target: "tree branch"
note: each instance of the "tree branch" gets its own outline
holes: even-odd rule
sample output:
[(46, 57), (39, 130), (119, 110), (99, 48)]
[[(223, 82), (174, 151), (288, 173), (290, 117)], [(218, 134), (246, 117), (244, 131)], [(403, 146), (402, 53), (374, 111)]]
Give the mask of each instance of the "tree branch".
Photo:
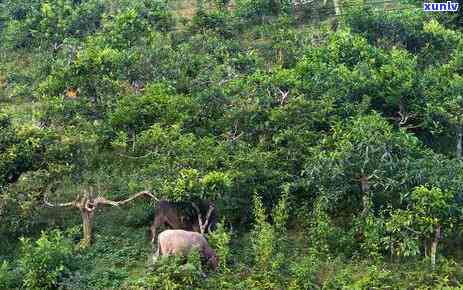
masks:
[(77, 207), (78, 205), (78, 201), (80, 197), (80, 195), (78, 195), (76, 199), (74, 201), (63, 203), (59, 203), (53, 204), (48, 201), (48, 197), (46, 194), (44, 197), (44, 203), (46, 206), (53, 207), (72, 207), (70, 206)]
[(200, 228), (201, 234), (205, 234), (205, 230), (209, 222), (210, 217), (215, 207), (211, 204), (209, 204), (209, 208), (207, 213), (205, 222), (203, 223), (202, 215), (200, 211), (200, 210), (196, 204), (192, 202), (192, 207), (196, 210), (198, 219), (199, 226)]
[(155, 197), (151, 192), (147, 191), (143, 191), (137, 193), (126, 199), (120, 201), (116, 201), (108, 200), (107, 198), (100, 196), (96, 198), (91, 202), (88, 203), (93, 207), (91, 209), (87, 208), (87, 209), (91, 211), (95, 210), (98, 206), (99, 204), (115, 206), (119, 206), (127, 203), (133, 200), (138, 197), (145, 195), (146, 195), (152, 198), (156, 198)]
[(284, 105), (286, 102), (288, 97), (289, 91), (283, 91), (279, 88), (277, 88), (281, 96), (280, 101), (280, 105)]
[(141, 196), (146, 195), (154, 199), (155, 197), (151, 192), (147, 191), (143, 191), (137, 193), (126, 199), (119, 201), (113, 201), (101, 196), (99, 196), (93, 199), (89, 196), (84, 197), (83, 201), (80, 195), (80, 193), (74, 201), (70, 202), (53, 204), (48, 201), (48, 198), (45, 194), (44, 200), (44, 204), (50, 207), (71, 207), (71, 206), (80, 208), (81, 207), (90, 212), (94, 211), (100, 204), (106, 205), (119, 206), (127, 203)]
[(192, 207), (194, 208), (197, 214), (198, 219), (198, 223), (200, 228), (201, 233), (203, 234), (202, 221), (202, 216), (200, 211), (198, 207), (195, 203), (191, 202)]
[(118, 155), (125, 158), (134, 159), (140, 159), (149, 157), (149, 156), (154, 154), (158, 152), (151, 151), (146, 154), (142, 156), (131, 156), (120, 153), (115, 153)]
[[(212, 213), (215, 207), (211, 204), (209, 204), (209, 208), (206, 216), (206, 220), (204, 224), (204, 228), (209, 225), (209, 220)], [(208, 231), (210, 231), (210, 229), (208, 226)]]

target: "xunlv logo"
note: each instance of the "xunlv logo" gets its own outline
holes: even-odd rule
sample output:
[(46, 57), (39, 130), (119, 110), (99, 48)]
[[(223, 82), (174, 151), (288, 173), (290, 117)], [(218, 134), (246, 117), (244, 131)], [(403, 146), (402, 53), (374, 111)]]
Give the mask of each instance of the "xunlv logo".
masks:
[(423, 7), (424, 9), (424, 11), (430, 11), (428, 12), (437, 11), (441, 11), (439, 12), (446, 11), (455, 12), (458, 10), (459, 4), (460, 3), (456, 3), (449, 1), (445, 2), (447, 3), (427, 3), (425, 2)]

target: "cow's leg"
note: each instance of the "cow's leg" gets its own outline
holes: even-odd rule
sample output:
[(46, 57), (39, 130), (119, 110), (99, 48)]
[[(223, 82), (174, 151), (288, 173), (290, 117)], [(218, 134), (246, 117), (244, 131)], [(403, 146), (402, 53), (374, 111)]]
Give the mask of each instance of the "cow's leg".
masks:
[(153, 264), (157, 261), (160, 255), (160, 249), (159, 242), (157, 248), (157, 249), (155, 253), (153, 255)]
[(160, 216), (156, 216), (154, 221), (150, 228), (151, 232), (151, 240), (153, 247), (153, 249), (156, 241), (156, 234), (157, 228), (161, 226), (161, 225), (165, 223), (165, 222), (164, 218)]
[[(154, 266), (158, 259), (160, 255), (160, 245), (158, 240), (157, 244), (157, 248), (156, 252), (153, 253), (148, 260), (148, 267), (152, 270), (154, 270)], [(153, 250), (154, 252), (154, 248), (153, 246)]]

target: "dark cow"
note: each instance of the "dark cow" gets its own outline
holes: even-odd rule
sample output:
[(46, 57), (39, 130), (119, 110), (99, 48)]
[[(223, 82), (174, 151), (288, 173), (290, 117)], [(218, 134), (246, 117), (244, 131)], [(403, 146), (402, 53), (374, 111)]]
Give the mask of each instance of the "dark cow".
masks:
[(207, 233), (215, 230), (218, 219), (218, 215), (216, 207), (210, 202), (203, 201), (196, 203), (176, 203), (162, 200), (158, 202), (155, 208), (155, 215), (153, 224), (150, 227), (152, 244), (154, 244), (156, 240), (156, 233), (159, 227), (165, 226), (171, 229), (180, 229), (202, 233)]

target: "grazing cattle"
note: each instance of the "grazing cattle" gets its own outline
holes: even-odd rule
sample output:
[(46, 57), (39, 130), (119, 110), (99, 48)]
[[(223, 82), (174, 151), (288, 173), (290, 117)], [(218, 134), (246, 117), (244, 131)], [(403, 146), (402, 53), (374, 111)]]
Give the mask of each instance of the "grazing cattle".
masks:
[[(199, 203), (199, 207), (194, 203), (190, 204), (186, 203), (175, 203), (164, 200), (162, 200), (156, 205), (155, 212), (154, 223), (150, 226), (151, 236), (151, 240), (153, 244), (156, 240), (156, 234), (158, 227), (165, 226), (171, 229), (180, 229), (203, 233), (214, 231), (218, 220), (217, 210), (213, 204), (204, 202)], [(205, 221), (203, 221), (201, 210), (203, 210), (206, 206), (208, 209)], [(189, 212), (186, 208), (191, 207)], [(193, 209), (194, 214), (190, 213)]]
[(218, 266), (218, 258), (214, 250), (209, 245), (207, 241), (202, 234), (194, 232), (182, 230), (165, 230), (158, 235), (157, 249), (153, 257), (153, 264), (159, 256), (166, 256), (173, 255), (186, 256), (191, 253), (192, 250), (197, 249), (202, 257), (205, 258), (213, 270), (216, 270)]

